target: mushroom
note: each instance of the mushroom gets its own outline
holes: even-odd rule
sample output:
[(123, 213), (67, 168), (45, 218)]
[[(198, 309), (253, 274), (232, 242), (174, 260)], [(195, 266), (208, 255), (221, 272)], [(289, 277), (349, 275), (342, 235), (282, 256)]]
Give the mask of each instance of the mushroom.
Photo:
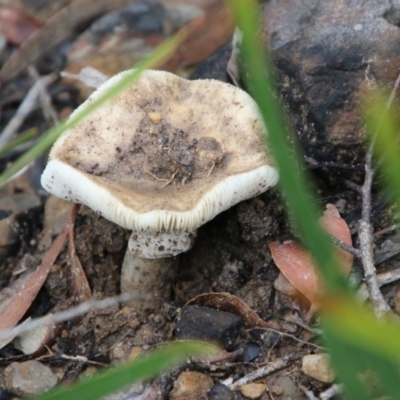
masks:
[[(135, 291), (143, 296), (128, 303), (139, 311), (155, 309), (169, 296), (178, 254), (191, 249), (197, 228), (240, 201), (259, 195), (278, 182), (278, 173), (272, 165), (265, 143), (266, 131), (256, 104), (247, 93), (229, 84), (213, 80), (189, 81), (167, 72), (148, 70), (141, 74), (136, 82), (87, 117), (76, 126), (62, 134), (51, 149), (49, 160), (41, 179), (42, 186), (49, 192), (64, 199), (86, 205), (107, 219), (132, 231), (121, 271), (121, 292)], [(72, 115), (83, 112), (87, 106), (131, 71), (125, 71), (109, 79), (82, 104)]]

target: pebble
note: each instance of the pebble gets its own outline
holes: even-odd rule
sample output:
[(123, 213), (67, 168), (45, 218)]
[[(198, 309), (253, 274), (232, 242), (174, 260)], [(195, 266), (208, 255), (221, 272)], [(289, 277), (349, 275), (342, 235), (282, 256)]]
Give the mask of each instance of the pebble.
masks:
[(302, 360), (302, 369), (304, 373), (319, 381), (326, 383), (331, 383), (335, 378), (335, 374), (330, 365), (330, 360), (328, 354), (313, 354), (304, 356)]
[(285, 399), (304, 399), (304, 394), (300, 390), (294, 381), (288, 376), (281, 375), (276, 378), (268, 381), (268, 385), (271, 389), (274, 395), (281, 396)]
[(233, 394), (231, 390), (225, 385), (221, 383), (217, 383), (211, 388), (207, 394), (207, 400), (232, 400), (233, 398)]
[(249, 362), (253, 361), (260, 355), (261, 349), (260, 345), (259, 345), (255, 342), (245, 342), (247, 343), (243, 343), (240, 347), (243, 349), (243, 353), (241, 357), (241, 361), (246, 363)]
[(239, 388), (243, 396), (249, 399), (257, 399), (261, 397), (266, 391), (267, 390), (267, 386), (265, 384), (261, 383), (251, 383), (243, 385)]
[(179, 318), (176, 323), (175, 330), (175, 336), (180, 339), (189, 338), (217, 342), (226, 349), (233, 349), (242, 324), (242, 319), (234, 314), (205, 307), (195, 306), (185, 306), (182, 310)]
[(13, 361), (5, 370), (5, 381), (7, 390), (19, 396), (33, 396), (44, 392), (55, 386), (57, 383), (57, 379), (49, 367), (46, 366), (35, 360), (19, 363)]
[(181, 373), (178, 377), (175, 382), (169, 398), (172, 400), (194, 400), (206, 398), (207, 393), (214, 385), (213, 379), (207, 375), (198, 372), (192, 371), (187, 371)]

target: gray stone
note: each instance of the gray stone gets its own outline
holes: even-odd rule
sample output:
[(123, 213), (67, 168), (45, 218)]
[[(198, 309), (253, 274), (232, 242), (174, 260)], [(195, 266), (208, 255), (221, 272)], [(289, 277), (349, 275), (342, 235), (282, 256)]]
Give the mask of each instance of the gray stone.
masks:
[(22, 363), (14, 362), (9, 365), (5, 370), (6, 389), (18, 396), (33, 396), (44, 392), (55, 386), (57, 383), (57, 378), (53, 373), (50, 368), (34, 360), (23, 362)]
[(360, 125), (359, 103), (367, 91), (374, 87), (377, 82), (385, 83), (392, 87), (400, 68), (400, 2), (387, 0), (346, 0), (335, 2), (313, 0), (309, 1), (291, 0), (286, 1), (272, 0), (265, 3), (263, 7), (264, 36), (270, 47), (278, 72), (281, 90), (288, 105), (293, 122), (303, 148), (312, 163), (317, 165), (323, 163), (355, 164), (363, 159), (364, 150), (362, 145), (363, 135)]
[(242, 321), (240, 317), (231, 313), (218, 310), (206, 307), (194, 306), (184, 306), (175, 326), (175, 337), (178, 339), (194, 339), (212, 341), (220, 344), (226, 349), (232, 349), (236, 342), (239, 331), (242, 325)]

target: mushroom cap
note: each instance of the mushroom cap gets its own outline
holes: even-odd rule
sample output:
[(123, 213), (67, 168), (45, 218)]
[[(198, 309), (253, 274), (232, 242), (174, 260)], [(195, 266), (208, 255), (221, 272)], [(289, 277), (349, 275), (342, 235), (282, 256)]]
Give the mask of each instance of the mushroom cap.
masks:
[[(167, 72), (148, 70), (142, 73), (136, 82), (85, 118), (82, 122), (62, 134), (51, 149), (48, 163), (41, 179), (42, 186), (51, 193), (61, 198), (86, 205), (106, 218), (127, 229), (161, 231), (192, 231), (232, 205), (261, 193), (277, 183), (278, 173), (272, 164), (265, 145), (266, 130), (256, 104), (247, 93), (229, 84), (213, 80), (189, 81)], [(111, 78), (90, 96), (72, 115), (83, 112), (85, 108), (131, 71), (125, 71)]]

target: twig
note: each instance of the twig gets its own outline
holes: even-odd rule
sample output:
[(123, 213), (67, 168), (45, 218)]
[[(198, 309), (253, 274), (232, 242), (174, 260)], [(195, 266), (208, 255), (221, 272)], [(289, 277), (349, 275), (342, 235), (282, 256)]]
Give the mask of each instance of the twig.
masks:
[(339, 384), (333, 384), (331, 387), (324, 391), (325, 392), (320, 393), (319, 398), (322, 400), (328, 400), (334, 397), (343, 393), (343, 385)]
[(400, 228), (400, 224), (398, 223), (397, 223), (383, 229), (374, 233), (374, 237), (377, 237), (387, 233), (389, 233)]
[(99, 366), (103, 366), (101, 367), (107, 366), (107, 364), (89, 360), (87, 357), (81, 356), (80, 355), (76, 356), (71, 356), (64, 354), (62, 354), (58, 356), (60, 357), (58, 358), (63, 359), (71, 361), (75, 361), (81, 363), (94, 365)]
[(168, 182), (168, 179), (159, 178), (154, 174), (150, 171), (145, 169), (144, 172), (148, 174), (154, 178), (155, 179), (159, 181), (166, 182)]
[(57, 79), (57, 74), (52, 74), (45, 76), (41, 77), (35, 82), (22, 102), (14, 115), (6, 126), (3, 130), (0, 135), (0, 147), (7, 143), (16, 132), (30, 112), (35, 108), (37, 99), (41, 89), (43, 87), (49, 86), (52, 83)]
[(108, 81), (109, 77), (91, 66), (83, 67), (78, 74), (73, 74), (66, 71), (62, 71), (60, 75), (67, 78), (75, 79), (83, 83), (88, 87), (98, 89), (107, 79)]
[(167, 182), (162, 186), (161, 187), (161, 188), (165, 188), (167, 186), (173, 181), (179, 170), (178, 168), (171, 176)]
[(309, 400), (318, 400), (318, 399), (313, 392), (313, 391), (308, 389), (304, 386), (300, 384), (299, 387), (303, 392), (307, 398)]
[[(59, 123), (59, 119), (57, 113), (52, 104), (52, 100), (48, 93), (47, 88), (41, 81), (39, 85), (39, 90), (40, 102), (45, 119), (50, 123), (55, 125)], [(30, 75), (36, 82), (40, 82), (40, 77), (35, 67), (32, 65), (28, 67), (28, 71)]]
[(335, 237), (332, 235), (328, 235), (330, 240), (332, 241), (332, 243), (344, 250), (348, 252), (354, 256), (358, 258), (358, 256), (359, 258), (361, 253), (360, 250), (348, 245)]
[(353, 182), (349, 180), (344, 180), (345, 184), (355, 191), (361, 194), (362, 192), (362, 187)]
[(7, 329), (0, 332), (0, 340), (8, 338), (12, 338), (22, 333), (30, 331), (53, 323), (67, 321), (84, 314), (92, 310), (105, 308), (120, 303), (139, 298), (141, 299), (149, 297), (150, 295), (139, 294), (135, 290), (135, 292), (124, 293), (118, 296), (111, 297), (101, 300), (92, 299), (68, 310), (52, 314), (23, 323), (11, 329)]
[(232, 390), (237, 390), (243, 385), (264, 377), (279, 370), (287, 367), (290, 363), (303, 357), (305, 355), (301, 352), (295, 355), (291, 356), (290, 355), (276, 361), (268, 364), (248, 374), (236, 381), (227, 386)]
[[(396, 281), (400, 279), (400, 268), (399, 268), (397, 269), (396, 269), (379, 274), (376, 276), (379, 287), (383, 286)], [(363, 284), (362, 284), (357, 292), (357, 297), (360, 301), (364, 301), (368, 298), (369, 294), (368, 290), (365, 283)]]
[(326, 351), (327, 349), (323, 347), (308, 341), (300, 339), (293, 335), (288, 333), (284, 332), (271, 328), (258, 328), (256, 329), (260, 329), (272, 331), (277, 333), (281, 336), (287, 337), (292, 339), (300, 343), (314, 347), (318, 349)]
[[(377, 128), (366, 155), (365, 168), (365, 176), (364, 183), (361, 190), (362, 200), (362, 213), (358, 228), (358, 233), (360, 244), (360, 257), (363, 267), (365, 276), (365, 280), (368, 290), (370, 299), (376, 314), (379, 317), (390, 311), (390, 307), (380, 291), (376, 275), (376, 269), (374, 264), (373, 247), (373, 228), (370, 220), (371, 208), (371, 192), (374, 173), (372, 166), (372, 156), (377, 135), (380, 127)], [(386, 106), (386, 110), (390, 107), (394, 99), (395, 93), (400, 83), (400, 73), (397, 78)]]

